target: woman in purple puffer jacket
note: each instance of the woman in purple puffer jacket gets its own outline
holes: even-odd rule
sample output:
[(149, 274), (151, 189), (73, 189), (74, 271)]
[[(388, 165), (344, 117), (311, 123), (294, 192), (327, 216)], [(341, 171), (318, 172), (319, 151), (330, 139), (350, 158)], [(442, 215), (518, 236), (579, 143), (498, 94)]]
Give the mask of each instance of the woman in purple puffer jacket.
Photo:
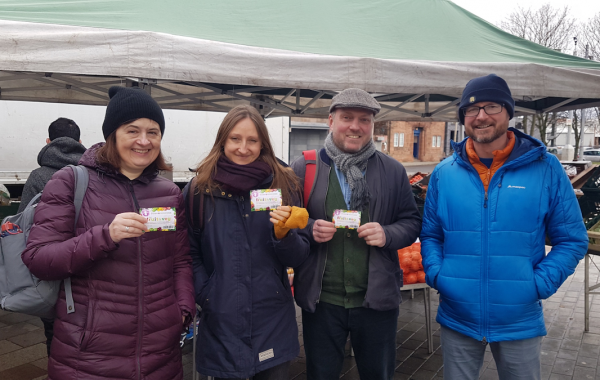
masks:
[[(141, 89), (112, 87), (103, 127), (106, 143), (96, 144), (86, 151), (79, 162), (89, 171), (89, 183), (77, 224), (74, 229), (75, 208), (73, 204), (74, 176), (70, 167), (56, 173), (46, 186), (37, 209), (23, 260), (33, 274), (44, 280), (60, 280), (70, 277), (75, 308), (74, 313), (67, 313), (64, 287), (56, 305), (56, 318), (48, 370), (49, 380), (100, 379), (135, 379), (160, 380), (183, 379), (179, 337), (183, 327), (191, 321), (195, 310), (187, 228), (181, 191), (172, 182), (157, 176), (158, 170), (167, 169), (160, 148), (165, 123), (162, 111), (156, 102)], [(176, 231), (147, 231), (147, 220), (139, 214), (140, 208), (171, 207), (176, 209)]]

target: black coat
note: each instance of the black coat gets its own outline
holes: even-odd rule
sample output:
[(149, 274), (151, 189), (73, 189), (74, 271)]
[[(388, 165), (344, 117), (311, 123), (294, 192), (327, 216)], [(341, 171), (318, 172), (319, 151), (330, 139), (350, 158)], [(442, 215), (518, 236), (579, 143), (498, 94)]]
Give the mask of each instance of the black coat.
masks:
[[(369, 251), (368, 286), (363, 306), (381, 311), (396, 308), (401, 302), (402, 273), (399, 264), (397, 250), (410, 245), (418, 238), (421, 227), (421, 218), (416, 205), (405, 169), (398, 161), (380, 152), (376, 152), (368, 160), (366, 178), (371, 198), (369, 202), (369, 222), (377, 222), (382, 226), (386, 236), (386, 244), (382, 248), (370, 246)], [(304, 310), (314, 312), (319, 301), (327, 252), (327, 243), (318, 244), (312, 237), (312, 227), (316, 219), (327, 219), (325, 201), (327, 194), (330, 170), (334, 170), (330, 158), (322, 148), (317, 156), (317, 170), (312, 193), (307, 207), (310, 217), (306, 229), (310, 236), (311, 250), (309, 257), (299, 267), (295, 267), (294, 285), (296, 302)], [(292, 163), (291, 167), (300, 178), (303, 188), (306, 164), (303, 156)]]
[[(204, 375), (228, 378), (248, 378), (261, 371), (294, 359), (299, 353), (298, 333), (295, 308), (287, 274), (287, 267), (299, 266), (309, 254), (308, 238), (303, 230), (291, 230), (286, 237), (278, 241), (274, 236), (272, 225), (268, 211), (251, 212), (249, 195), (237, 195), (227, 192), (215, 191), (212, 195), (205, 193), (202, 231), (196, 236), (190, 228), (190, 241), (193, 266), (196, 301), (202, 308), (199, 326), (196, 360), (197, 370)], [(269, 188), (271, 178), (258, 189)], [(184, 193), (188, 192), (189, 184)]]

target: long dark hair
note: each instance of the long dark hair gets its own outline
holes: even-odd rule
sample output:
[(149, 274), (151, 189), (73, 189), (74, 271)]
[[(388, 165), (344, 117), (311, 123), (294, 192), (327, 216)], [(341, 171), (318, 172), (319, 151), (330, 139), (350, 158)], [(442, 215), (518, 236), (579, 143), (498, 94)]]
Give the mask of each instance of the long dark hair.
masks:
[(254, 124), (262, 144), (262, 148), (258, 159), (266, 163), (271, 167), (273, 174), (273, 181), (270, 188), (280, 188), (282, 192), (282, 200), (284, 205), (292, 205), (294, 199), (300, 199), (300, 186), (297, 177), (291, 168), (281, 165), (275, 155), (270, 140), (268, 131), (265, 123), (258, 111), (254, 107), (247, 105), (239, 105), (230, 110), (220, 125), (213, 147), (205, 159), (199, 165), (196, 170), (196, 176), (194, 180), (195, 191), (203, 191), (206, 187), (212, 190), (218, 187), (212, 178), (216, 174), (217, 168), (217, 163), (220, 157), (224, 155), (223, 148), (230, 133), (237, 123), (245, 119), (250, 119)]

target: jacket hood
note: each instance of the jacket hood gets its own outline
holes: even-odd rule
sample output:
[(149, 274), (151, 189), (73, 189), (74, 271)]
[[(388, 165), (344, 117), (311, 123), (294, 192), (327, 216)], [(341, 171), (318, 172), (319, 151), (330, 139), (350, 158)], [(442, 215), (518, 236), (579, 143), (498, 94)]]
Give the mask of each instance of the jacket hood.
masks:
[[(510, 162), (531, 152), (532, 152), (531, 159), (546, 154), (546, 148), (541, 141), (518, 130), (512, 127), (507, 130), (514, 132), (515, 141), (515, 145), (506, 162)], [(460, 157), (463, 161), (468, 163), (470, 162), (466, 150), (466, 144), (468, 137), (458, 143), (451, 142), (452, 147), (454, 150), (454, 159)]]
[(86, 149), (82, 144), (70, 137), (61, 137), (55, 139), (41, 149), (37, 159), (39, 165), (53, 168), (58, 170), (68, 165), (77, 165), (80, 158)]
[[(106, 175), (114, 178), (128, 180), (130, 179), (120, 173), (118, 169), (110, 165), (98, 163), (96, 159), (96, 152), (106, 143), (101, 142), (96, 144), (95, 144), (86, 150), (79, 161), (79, 164), (87, 167), (96, 171), (100, 174)], [(136, 180), (144, 183), (148, 183), (158, 175), (158, 171), (148, 166)]]

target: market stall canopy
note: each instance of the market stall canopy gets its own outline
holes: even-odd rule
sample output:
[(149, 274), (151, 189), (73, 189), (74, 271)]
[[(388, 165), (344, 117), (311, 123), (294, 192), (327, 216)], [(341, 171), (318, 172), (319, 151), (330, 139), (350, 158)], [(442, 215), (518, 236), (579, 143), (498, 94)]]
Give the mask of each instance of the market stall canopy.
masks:
[(508, 34), (447, 0), (304, 0), (220, 1), (192, 0), (98, 0), (76, 1), (52, 0), (0, 0), (0, 100), (16, 100), (106, 105), (108, 87), (115, 84), (143, 86), (164, 108), (217, 111), (226, 111), (236, 104), (249, 102), (259, 106), (265, 116), (325, 116), (332, 95), (346, 87), (359, 87), (377, 95), (383, 107), (379, 120), (455, 120), (457, 103), (463, 88), (470, 78), (494, 73), (506, 79), (517, 102), (517, 114), (581, 108), (600, 104), (600, 63), (560, 53)]

